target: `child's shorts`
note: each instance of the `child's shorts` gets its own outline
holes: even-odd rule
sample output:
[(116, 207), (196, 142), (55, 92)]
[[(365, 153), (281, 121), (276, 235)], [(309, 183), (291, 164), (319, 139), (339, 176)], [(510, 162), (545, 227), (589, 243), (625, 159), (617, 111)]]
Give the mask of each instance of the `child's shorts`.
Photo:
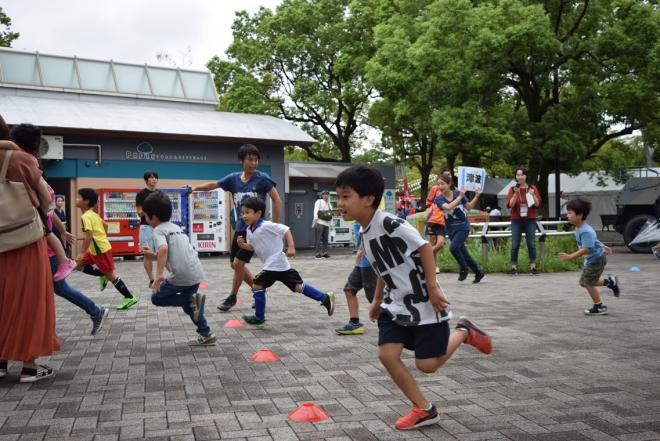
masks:
[(432, 235), (444, 237), (445, 233), (445, 225), (443, 224), (429, 223), (426, 224), (425, 233), (427, 235)]
[(607, 261), (606, 257), (604, 254), (592, 262), (584, 266), (583, 271), (580, 278), (580, 284), (583, 285), (596, 286), (600, 278), (604, 271)]
[(294, 292), (297, 285), (303, 284), (303, 281), (300, 275), (295, 269), (292, 268), (286, 271), (275, 271), (263, 270), (254, 277), (253, 282), (256, 285), (262, 286), (264, 289), (270, 287), (277, 281), (279, 281), (289, 288), (290, 290)]
[(240, 260), (246, 263), (249, 263), (254, 253), (253, 251), (249, 251), (239, 247), (237, 240), (239, 236), (242, 236), (245, 241), (246, 237), (246, 230), (241, 232), (236, 232), (233, 237), (231, 246), (230, 251), (230, 262), (232, 262), (236, 259)]
[(364, 289), (367, 298), (369, 302), (372, 302), (374, 295), (377, 278), (375, 271), (370, 266), (366, 267), (361, 267), (355, 266), (349, 275), (348, 279), (344, 287), (345, 292), (349, 291), (355, 294), (361, 289)]
[(113, 251), (109, 250), (107, 252), (96, 255), (92, 255), (88, 249), (83, 256), (82, 260), (83, 264), (90, 265), (96, 265), (99, 269), (99, 270), (105, 274), (108, 274), (113, 272), (115, 268), (112, 252)]
[(378, 319), (379, 334), (378, 345), (393, 343), (403, 343), (405, 349), (414, 350), (416, 359), (425, 359), (439, 357), (446, 353), (450, 333), (448, 321), (443, 322), (417, 326), (402, 326), (393, 322), (387, 311), (382, 311)]

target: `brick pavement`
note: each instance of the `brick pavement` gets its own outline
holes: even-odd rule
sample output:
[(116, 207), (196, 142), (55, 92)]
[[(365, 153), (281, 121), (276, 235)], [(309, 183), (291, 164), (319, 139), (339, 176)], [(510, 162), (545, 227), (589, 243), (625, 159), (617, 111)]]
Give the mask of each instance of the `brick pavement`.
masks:
[[(488, 275), (480, 285), (456, 282), (455, 275), (441, 274), (440, 280), (453, 304), (454, 315), (469, 315), (494, 337), (494, 354), (488, 358), (465, 346), (438, 374), (415, 374), (428, 397), (437, 404), (442, 416), (438, 425), (403, 433), (392, 429), (393, 421), (410, 407), (377, 360), (376, 327), (367, 322), (365, 336), (336, 336), (332, 330), (346, 321), (348, 315), (341, 289), (352, 264), (352, 255), (337, 249), (330, 260), (316, 260), (304, 252), (292, 262), (308, 282), (339, 293), (336, 315), (329, 319), (319, 305), (278, 285), (268, 293), (268, 326), (264, 331), (222, 328), (224, 321), (250, 311), (251, 300), (244, 287), (240, 294), (245, 303), (225, 315), (214, 310), (228, 291), (230, 272), (227, 257), (203, 259), (208, 285), (208, 319), (221, 341), (215, 348), (190, 348), (186, 342), (196, 335), (188, 318), (175, 308), (158, 308), (150, 304), (141, 262), (118, 262), (118, 272), (141, 297), (140, 303), (128, 311), (112, 311), (103, 332), (91, 338), (89, 319), (78, 309), (57, 297), (58, 330), (63, 349), (48, 361), (58, 370), (55, 378), (31, 385), (17, 384), (18, 366), (10, 365), (10, 377), (0, 381), (0, 440), (215, 440), (382, 440), (401, 439), (466, 440), (612, 440), (631, 441), (660, 439), (660, 270), (660, 262), (647, 255), (631, 255), (622, 250), (610, 258), (609, 271), (619, 273), (624, 290), (620, 300), (604, 294), (611, 313), (605, 317), (584, 317), (581, 310), (588, 306), (587, 294), (577, 286), (578, 273), (544, 274), (539, 277)], [(296, 406), (309, 400), (325, 408), (332, 418), (317, 424), (289, 423), (286, 416)], [(68, 281), (108, 307), (116, 305), (121, 297), (110, 287), (100, 294), (96, 279), (76, 273)], [(253, 364), (248, 357), (265, 347), (280, 355), (280, 363)], [(633, 263), (643, 270), (639, 273), (626, 272)], [(407, 354), (406, 364), (414, 364)]]

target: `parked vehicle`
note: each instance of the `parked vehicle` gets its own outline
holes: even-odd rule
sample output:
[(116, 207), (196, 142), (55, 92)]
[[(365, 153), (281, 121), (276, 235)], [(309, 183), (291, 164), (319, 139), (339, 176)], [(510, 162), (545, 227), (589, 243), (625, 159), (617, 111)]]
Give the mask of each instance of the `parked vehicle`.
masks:
[(632, 252), (641, 253), (651, 253), (654, 243), (640, 243), (630, 244), (649, 220), (656, 220), (660, 215), (660, 169), (641, 167), (628, 170), (631, 174), (624, 187), (616, 198), (617, 209), (616, 230), (623, 235), (624, 242)]

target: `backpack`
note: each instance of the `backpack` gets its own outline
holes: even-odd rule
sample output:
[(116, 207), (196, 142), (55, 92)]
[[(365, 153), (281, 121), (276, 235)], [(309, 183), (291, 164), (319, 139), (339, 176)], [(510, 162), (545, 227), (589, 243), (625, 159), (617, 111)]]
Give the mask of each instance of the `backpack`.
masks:
[(9, 164), (14, 151), (7, 149), (4, 161), (0, 169), (0, 253), (20, 248), (38, 241), (44, 235), (43, 225), (36, 209), (32, 204), (27, 190), (22, 182), (7, 181), (6, 175)]

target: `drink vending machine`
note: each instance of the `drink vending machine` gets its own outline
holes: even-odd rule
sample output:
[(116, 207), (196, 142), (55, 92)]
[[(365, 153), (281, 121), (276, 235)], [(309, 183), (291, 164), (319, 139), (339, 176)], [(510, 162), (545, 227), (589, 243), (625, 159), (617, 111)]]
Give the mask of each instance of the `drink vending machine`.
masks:
[(159, 190), (168, 196), (172, 203), (172, 215), (170, 221), (171, 222), (179, 226), (186, 235), (190, 236), (189, 230), (188, 207), (188, 196), (186, 188), (182, 189), (165, 189)]
[(107, 233), (108, 239), (111, 242), (113, 255), (137, 255), (141, 253), (139, 246), (139, 238), (140, 220), (135, 210), (135, 199), (138, 189), (99, 189), (99, 214), (103, 220), (108, 223), (108, 229)]
[(230, 247), (227, 243), (227, 227), (228, 229), (227, 209), (225, 201), (225, 190), (218, 189), (213, 191), (193, 192), (189, 195), (189, 212), (190, 216), (189, 221), (190, 225), (189, 229), (189, 233), (192, 245), (199, 252), (228, 252)]

